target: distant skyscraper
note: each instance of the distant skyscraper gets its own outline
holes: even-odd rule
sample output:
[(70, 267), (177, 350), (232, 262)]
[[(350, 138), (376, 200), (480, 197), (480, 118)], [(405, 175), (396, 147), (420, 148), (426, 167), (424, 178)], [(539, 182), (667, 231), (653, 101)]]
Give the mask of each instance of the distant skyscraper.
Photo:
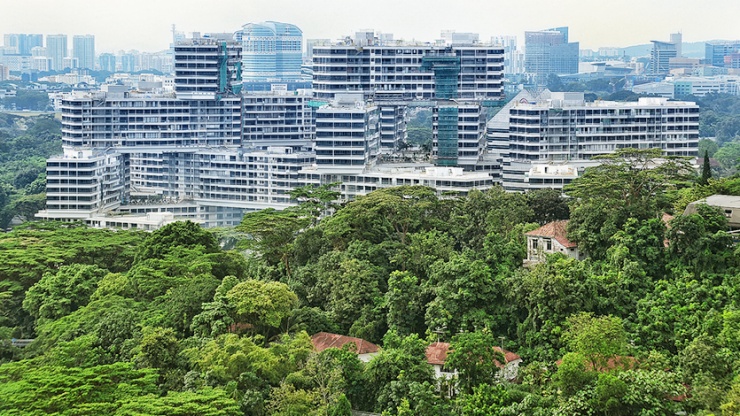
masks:
[(116, 70), (116, 56), (110, 53), (102, 53), (99, 57), (99, 66), (102, 71), (115, 72)]
[(297, 27), (291, 24), (269, 21), (260, 23), (249, 23), (244, 25), (240, 35), (242, 40), (242, 78), (245, 84), (252, 82), (285, 81), (298, 80), (301, 76), (302, 54), (302, 31)]
[(39, 34), (4, 34), (4, 46), (7, 47), (13, 48), (15, 52), (20, 55), (31, 55), (31, 48), (43, 46), (43, 36)]
[(678, 33), (674, 33), (670, 34), (670, 42), (674, 44), (676, 47), (677, 58), (682, 56), (682, 33), (680, 32), (676, 32)]
[(568, 42), (568, 27), (559, 27), (540, 31), (531, 31), (525, 32), (525, 71), (529, 74), (534, 75), (538, 84), (546, 84), (548, 74), (573, 74), (578, 72), (579, 54), (579, 42)]
[(73, 38), (73, 57), (78, 59), (79, 68), (88, 69), (95, 69), (95, 45), (94, 47), (95, 40), (93, 35), (75, 35)]
[(725, 57), (731, 54), (740, 52), (740, 40), (736, 41), (723, 41), (707, 42), (705, 45), (705, 58), (708, 64), (718, 67), (724, 67), (725, 63)]
[(121, 72), (128, 73), (132, 73), (136, 71), (137, 67), (136, 63), (137, 59), (136, 55), (131, 53), (121, 54), (120, 58), (121, 68)]
[(67, 35), (63, 35), (47, 35), (47, 55), (52, 61), (52, 65), (51, 69), (55, 71), (60, 71), (64, 69), (64, 58), (67, 57), (68, 52), (67, 45)]
[(652, 40), (653, 48), (651, 54), (650, 66), (647, 73), (654, 75), (667, 74), (670, 70), (669, 62), (671, 58), (677, 58), (677, 49), (675, 43), (658, 41)]

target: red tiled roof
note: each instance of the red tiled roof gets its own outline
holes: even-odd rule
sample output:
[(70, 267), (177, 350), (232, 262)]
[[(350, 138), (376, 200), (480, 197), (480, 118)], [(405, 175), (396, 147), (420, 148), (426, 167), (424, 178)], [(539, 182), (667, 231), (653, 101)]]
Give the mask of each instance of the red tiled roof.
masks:
[[(432, 365), (444, 365), (446, 361), (450, 346), (450, 344), (445, 342), (434, 342), (427, 347), (426, 354), (427, 362)], [(500, 347), (494, 346), (493, 349), (498, 352), (504, 354), (506, 364), (507, 363), (521, 359), (521, 357), (514, 353), (506, 350), (502, 350)], [(495, 364), (499, 367), (503, 367), (499, 361), (495, 359)]]
[(337, 348), (341, 349), (344, 345), (351, 343), (355, 345), (357, 354), (365, 354), (378, 352), (380, 348), (376, 345), (365, 340), (359, 338), (323, 332), (320, 332), (312, 336), (312, 342), (315, 349), (319, 352), (329, 348)]
[(426, 350), (426, 354), (427, 362), (432, 365), (444, 365), (450, 345), (449, 343), (441, 342), (434, 342), (428, 346)]
[(535, 230), (525, 233), (526, 236), (544, 237), (553, 238), (566, 248), (573, 248), (577, 247), (577, 244), (567, 239), (567, 228), (568, 220), (561, 220), (559, 221), (554, 221), (546, 224)]

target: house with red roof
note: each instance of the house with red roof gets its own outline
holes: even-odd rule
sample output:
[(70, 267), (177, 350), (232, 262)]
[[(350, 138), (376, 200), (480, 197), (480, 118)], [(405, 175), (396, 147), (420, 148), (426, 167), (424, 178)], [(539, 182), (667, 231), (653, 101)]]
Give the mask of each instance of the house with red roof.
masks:
[(369, 362), (373, 357), (379, 353), (380, 347), (368, 341), (359, 338), (324, 332), (319, 332), (311, 337), (313, 345), (316, 351), (319, 352), (329, 348), (336, 348), (340, 349), (349, 344), (349, 348), (357, 353), (360, 360), (364, 362)]
[[(434, 342), (427, 347), (426, 352), (426, 358), (428, 363), (433, 366), (435, 373), (436, 379), (451, 379), (457, 374), (456, 370), (445, 367), (445, 363), (450, 349), (450, 343), (442, 342)], [(522, 361), (520, 356), (512, 352), (503, 349), (497, 346), (493, 346), (492, 349), (504, 355), (504, 363), (494, 360), (495, 365), (501, 370), (500, 376), (509, 381), (516, 379), (518, 372), (519, 365)]]
[(567, 256), (580, 260), (586, 257), (585, 253), (579, 250), (576, 243), (570, 241), (567, 237), (567, 228), (568, 220), (561, 220), (548, 223), (535, 230), (525, 233), (527, 240), (527, 256), (525, 260), (525, 264), (534, 264), (544, 262), (547, 254), (561, 253)]

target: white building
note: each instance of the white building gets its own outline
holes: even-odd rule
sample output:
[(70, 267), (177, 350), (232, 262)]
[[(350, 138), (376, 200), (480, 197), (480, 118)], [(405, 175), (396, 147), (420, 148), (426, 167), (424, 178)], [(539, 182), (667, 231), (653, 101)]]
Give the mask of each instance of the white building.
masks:
[[(502, 185), (509, 190), (524, 190), (543, 186), (543, 182), (530, 184), (528, 176), (534, 165), (549, 165), (551, 169), (538, 168), (530, 173), (546, 176), (557, 171), (563, 183), (567, 183), (572, 168), (580, 173), (586, 167), (596, 163), (592, 159), (596, 156), (612, 153), (621, 148), (661, 148), (665, 156), (687, 156), (696, 157), (698, 153), (698, 125), (699, 107), (693, 102), (668, 101), (664, 98), (640, 98), (638, 102), (618, 102), (598, 101), (591, 103), (584, 102), (583, 93), (551, 93), (549, 98), (543, 97), (537, 102), (517, 102), (509, 110), (508, 156), (503, 159)], [(553, 182), (551, 187), (558, 188), (558, 184)]]
[(525, 264), (534, 264), (546, 261), (546, 256), (555, 253), (560, 253), (566, 256), (580, 260), (585, 258), (585, 254), (579, 250), (576, 244), (567, 238), (567, 228), (568, 220), (556, 221), (546, 224), (535, 230), (525, 233), (527, 240), (527, 256), (525, 260)]

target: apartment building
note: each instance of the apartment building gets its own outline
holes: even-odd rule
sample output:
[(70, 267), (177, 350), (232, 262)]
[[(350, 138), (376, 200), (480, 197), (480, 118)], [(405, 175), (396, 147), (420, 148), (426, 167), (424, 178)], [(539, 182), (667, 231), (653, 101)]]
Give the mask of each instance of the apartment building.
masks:
[(696, 157), (698, 153), (698, 128), (699, 106), (692, 102), (670, 101), (665, 98), (642, 98), (637, 102), (616, 102), (600, 101), (589, 103), (584, 101), (583, 93), (551, 93), (541, 95), (537, 102), (516, 102), (509, 110), (508, 154), (503, 160), (502, 178), (504, 187), (510, 190), (524, 190), (541, 187), (560, 188), (574, 179), (588, 166), (598, 164), (593, 157), (612, 153), (621, 148), (661, 148), (665, 156), (681, 156)]

